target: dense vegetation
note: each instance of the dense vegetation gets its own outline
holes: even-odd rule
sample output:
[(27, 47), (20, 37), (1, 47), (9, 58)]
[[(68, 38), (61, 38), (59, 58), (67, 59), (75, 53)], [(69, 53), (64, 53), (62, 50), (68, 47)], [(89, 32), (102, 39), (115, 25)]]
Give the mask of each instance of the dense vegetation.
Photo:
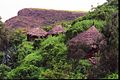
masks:
[[(0, 79), (89, 79), (93, 78), (98, 79), (96, 78), (105, 79), (118, 79), (118, 42), (119, 44), (118, 37), (119, 37), (118, 32), (118, 0), (107, 0), (109, 1), (104, 4), (100, 6), (99, 6), (93, 11), (87, 13), (86, 16), (82, 17), (79, 18), (70, 23), (62, 23), (66, 30), (66, 34), (61, 34), (54, 36), (49, 36), (46, 38), (41, 39), (37, 39), (34, 41), (27, 41), (27, 36), (20, 31), (22, 30), (10, 31), (6, 29), (5, 29), (4, 25), (1, 21), (0, 24), (0, 73)], [(79, 61), (71, 60), (67, 58), (68, 50), (67, 41), (69, 40), (81, 32), (82, 32), (88, 29), (93, 23), (95, 24), (97, 29), (104, 34), (107, 39), (107, 44), (108, 44), (105, 50), (101, 51), (101, 55), (99, 55), (100, 59), (99, 63), (95, 65), (92, 65), (87, 59), (83, 59)], [(46, 28), (49, 29), (49, 28), (50, 27)]]

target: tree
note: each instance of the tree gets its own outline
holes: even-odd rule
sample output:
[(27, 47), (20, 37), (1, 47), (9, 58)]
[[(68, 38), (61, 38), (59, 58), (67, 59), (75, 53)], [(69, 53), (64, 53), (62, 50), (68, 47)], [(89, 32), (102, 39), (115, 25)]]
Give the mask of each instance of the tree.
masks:
[(105, 77), (106, 74), (110, 74), (116, 72), (118, 72), (118, 50), (119, 52), (118, 46), (119, 42), (118, 40), (119, 36), (118, 21), (118, 12), (113, 14), (107, 19), (107, 23), (103, 31), (105, 32), (103, 32), (107, 39), (107, 45), (106, 49), (101, 52), (99, 64), (94, 67), (91, 68), (89, 74), (89, 76), (88, 77), (93, 79), (94, 78), (101, 78)]
[(118, 12), (116, 12), (113, 14), (112, 15), (110, 19), (108, 18), (109, 19), (108, 22), (108, 23), (105, 28), (105, 33), (104, 33), (108, 39), (108, 47), (104, 53), (102, 54), (104, 54), (101, 59), (101, 64), (103, 61), (107, 61), (106, 64), (107, 65), (108, 65), (110, 66), (106, 68), (110, 70), (110, 72), (117, 71), (118, 71), (118, 54), (119, 48), (118, 50), (119, 39), (118, 41), (119, 37), (119, 33), (117, 32), (119, 32), (118, 21)]
[(3, 58), (2, 63), (6, 64), (10, 64), (7, 62), (10, 61), (10, 57), (8, 53), (8, 48), (10, 47), (9, 43), (10, 39), (10, 35), (9, 31), (5, 28), (4, 24), (0, 21), (0, 52), (1, 50), (3, 54)]
[(9, 30), (5, 29), (4, 25), (0, 20), (0, 51), (5, 51), (9, 45), (8, 46), (9, 40), (9, 38), (8, 31)]

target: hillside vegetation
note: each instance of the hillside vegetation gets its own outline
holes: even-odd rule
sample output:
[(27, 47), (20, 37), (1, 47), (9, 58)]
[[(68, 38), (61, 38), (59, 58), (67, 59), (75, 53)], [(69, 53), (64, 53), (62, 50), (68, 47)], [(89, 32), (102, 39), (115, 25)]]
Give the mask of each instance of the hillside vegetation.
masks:
[[(40, 39), (40, 38), (33, 41), (27, 41), (27, 36), (20, 31), (22, 30), (11, 31), (6, 29), (4, 23), (0, 22), (0, 79), (118, 79), (118, 51), (119, 51), (118, 47), (119, 41), (118, 42), (119, 33), (118, 35), (119, 30), (118, 23), (118, 0), (107, 0), (107, 2), (102, 5), (99, 6), (93, 11), (88, 12), (85, 16), (80, 17), (76, 19), (71, 22), (64, 22), (60, 23), (64, 26), (66, 32), (65, 34), (61, 34), (54, 36), (49, 36), (46, 38)], [(105, 50), (100, 51), (100, 56), (99, 54), (100, 59), (99, 63), (95, 65), (93, 65), (86, 59), (82, 59), (79, 61), (72, 60), (68, 58), (67, 59), (68, 50), (68, 46), (67, 44), (69, 40), (76, 36), (80, 33), (88, 29), (93, 23), (100, 32), (104, 34), (107, 40), (107, 46)], [(20, 14), (23, 12), (18, 12), (19, 16), (27, 16)], [(29, 14), (33, 16), (37, 16), (38, 15)]]

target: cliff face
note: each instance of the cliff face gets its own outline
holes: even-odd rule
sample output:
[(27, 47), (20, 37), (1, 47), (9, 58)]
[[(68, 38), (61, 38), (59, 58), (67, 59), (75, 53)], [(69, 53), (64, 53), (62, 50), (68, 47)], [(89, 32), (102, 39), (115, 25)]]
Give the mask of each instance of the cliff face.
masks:
[(78, 12), (62, 11), (56, 10), (52, 10), (38, 9), (30, 8), (27, 8), (23, 9), (19, 11), (18, 10), (18, 15), (7, 20), (5, 22), (6, 27), (15, 27), (13, 28), (22, 27), (39, 27), (43, 25), (50, 25), (55, 23), (56, 22), (62, 21), (64, 20), (66, 21), (73, 20), (78, 17), (86, 15), (84, 14), (86, 13)]
[(28, 27), (39, 27), (40, 25), (40, 23), (41, 25), (44, 20), (42, 18), (36, 19), (32, 17), (20, 16), (16, 16), (11, 18), (10, 19), (5, 21), (5, 26), (9, 28), (18, 28), (23, 27), (21, 28)]

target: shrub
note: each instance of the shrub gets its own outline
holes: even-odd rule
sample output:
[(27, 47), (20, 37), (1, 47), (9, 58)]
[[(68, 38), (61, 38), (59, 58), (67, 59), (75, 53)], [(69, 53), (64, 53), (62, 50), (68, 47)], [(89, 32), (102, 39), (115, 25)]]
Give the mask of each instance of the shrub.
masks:
[(104, 33), (107, 38), (108, 46), (105, 50), (105, 52), (104, 50), (102, 56), (101, 54), (101, 59), (100, 60), (101, 64), (105, 63), (105, 62), (107, 63), (103, 65), (108, 66), (106, 69), (104, 68), (106, 72), (107, 70), (111, 72), (118, 71), (118, 59), (119, 47), (118, 49), (119, 41), (119, 35), (118, 31), (119, 33), (118, 20), (118, 11), (116, 14), (116, 12), (110, 16), (112, 17), (110, 18), (108, 18), (108, 22), (104, 30)]
[[(42, 76), (46, 79), (68, 79), (69, 75), (66, 74), (62, 72), (63, 73), (59, 72), (54, 71), (56, 70), (47, 69), (46, 71), (41, 73)], [(40, 78), (41, 80), (41, 77)]]
[(34, 52), (32, 53), (27, 55), (22, 62), (22, 64), (26, 64), (31, 65), (40, 66), (41, 62), (42, 58), (43, 59), (41, 55), (36, 52)]
[(74, 37), (81, 32), (85, 31), (86, 30), (90, 27), (91, 27), (91, 26), (93, 23), (94, 21), (94, 24), (99, 31), (103, 31), (102, 30), (105, 24), (105, 22), (100, 20), (82, 20), (84, 21), (77, 22), (67, 30), (66, 35), (67, 40), (68, 40)]
[(61, 38), (64, 36), (60, 35), (59, 36), (55, 37), (57, 36), (52, 36), (54, 37), (50, 36), (45, 40), (42, 42), (41, 43), (41, 47), (42, 45), (41, 50), (42, 51), (41, 54), (44, 58), (44, 61), (46, 62), (43, 62), (48, 64), (49, 62), (49, 64), (52, 63), (52, 60), (55, 60), (56, 62), (61, 59), (65, 58), (65, 55), (67, 51), (67, 48), (63, 41), (65, 40)]
[(39, 72), (41, 69), (33, 65), (22, 65), (20, 66), (19, 66), (15, 69), (14, 69), (9, 72), (8, 71), (7, 78), (8, 79), (38, 79), (39, 73)]
[(25, 58), (25, 56), (26, 56), (34, 51), (33, 50), (32, 42), (23, 41), (25, 42), (21, 42), (23, 43), (19, 45), (18, 48), (17, 52), (18, 56), (18, 62), (19, 62)]
[(0, 64), (0, 79), (6, 79), (7, 77), (7, 73), (11, 70), (10, 67), (7, 66), (3, 64)]
[(0, 20), (0, 51), (6, 51), (8, 47), (9, 48), (10, 47), (9, 44), (10, 38), (10, 34), (8, 30), (9, 29), (6, 29), (4, 25)]
[(11, 30), (14, 32), (11, 32), (11, 34), (10, 38), (11, 36), (10, 40), (10, 44), (17, 46), (20, 44), (22, 44), (22, 42), (27, 40), (27, 38), (25, 34), (23, 34), (22, 30), (18, 30), (20, 29), (16, 30)]
[(111, 74), (106, 76), (105, 79), (119, 79), (118, 76), (119, 76), (118, 73), (113, 73)]
[(96, 10), (90, 11), (85, 15), (85, 16), (77, 18), (77, 19), (72, 22), (72, 26), (73, 25), (77, 22), (79, 22), (85, 20), (90, 20), (94, 19), (98, 20), (102, 20), (106, 21), (107, 18), (110, 17), (111, 13), (112, 15), (117, 9), (118, 11), (118, 0), (111, 0), (107, 2), (102, 5), (97, 6), (95, 9)]
[(0, 51), (0, 63), (2, 63), (3, 55), (2, 51), (1, 53)]
[(119, 41), (119, 35), (118, 31), (119, 33), (118, 20), (118, 11), (116, 14), (116, 12), (113, 14), (106, 20), (107, 22), (106, 26), (103, 30), (104, 35), (106, 36), (107, 41), (107, 45), (106, 50), (105, 48), (102, 52), (101, 50), (100, 60), (98, 65), (95, 66), (97, 67), (92, 67), (89, 73), (90, 73), (89, 79), (90, 78), (101, 78), (105, 77), (106, 74), (110, 74), (112, 72), (118, 72), (118, 54), (119, 50), (118, 46), (119, 42), (118, 39)]

